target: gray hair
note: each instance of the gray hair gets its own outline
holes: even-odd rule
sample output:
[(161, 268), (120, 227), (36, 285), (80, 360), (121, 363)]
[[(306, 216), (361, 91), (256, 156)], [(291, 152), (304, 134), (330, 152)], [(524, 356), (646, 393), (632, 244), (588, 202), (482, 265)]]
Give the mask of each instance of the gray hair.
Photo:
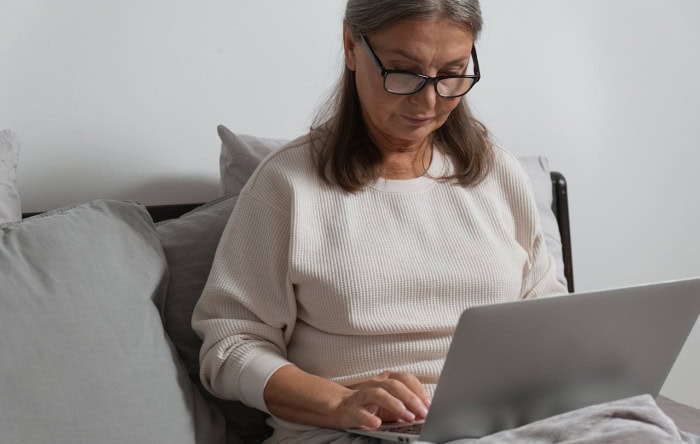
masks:
[(357, 38), (361, 34), (369, 34), (405, 20), (442, 18), (450, 20), (467, 28), (471, 31), (476, 41), (483, 24), (480, 5), (478, 0), (348, 0), (345, 15), (345, 21), (350, 27), (353, 33)]

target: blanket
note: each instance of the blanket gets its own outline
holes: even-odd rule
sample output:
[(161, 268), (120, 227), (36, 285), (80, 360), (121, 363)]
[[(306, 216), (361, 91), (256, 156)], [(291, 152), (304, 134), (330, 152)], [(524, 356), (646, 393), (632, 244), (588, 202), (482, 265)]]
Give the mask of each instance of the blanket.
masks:
[(518, 428), (500, 432), (478, 439), (463, 439), (452, 441), (448, 444), (516, 444), (544, 444), (557, 443), (582, 444), (673, 443), (700, 444), (700, 437), (680, 430), (676, 425), (658, 406), (650, 395), (642, 395), (617, 401), (592, 406), (569, 412), (528, 424)]

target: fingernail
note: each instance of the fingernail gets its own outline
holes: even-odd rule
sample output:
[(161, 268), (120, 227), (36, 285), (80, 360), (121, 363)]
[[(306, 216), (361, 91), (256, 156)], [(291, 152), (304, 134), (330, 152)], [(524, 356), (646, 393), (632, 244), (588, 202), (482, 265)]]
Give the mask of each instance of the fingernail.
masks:
[(414, 421), (415, 419), (415, 415), (410, 411), (406, 409), (403, 414), (403, 420), (406, 421)]
[(428, 409), (422, 406), (419, 406), (418, 409), (419, 417), (420, 415), (423, 419), (424, 418), (426, 417), (428, 413)]

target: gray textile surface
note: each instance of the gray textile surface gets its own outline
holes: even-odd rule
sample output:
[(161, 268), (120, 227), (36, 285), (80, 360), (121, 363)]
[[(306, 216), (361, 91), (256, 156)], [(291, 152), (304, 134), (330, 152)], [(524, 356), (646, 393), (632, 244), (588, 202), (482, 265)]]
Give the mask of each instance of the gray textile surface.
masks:
[(450, 444), (466, 443), (485, 444), (535, 444), (564, 443), (575, 444), (595, 444), (680, 443), (700, 443), (700, 439), (678, 429), (676, 425), (657, 405), (651, 395), (642, 395), (613, 402), (592, 406), (552, 417), (514, 429), (501, 432), (479, 439), (470, 439), (450, 441)]
[(256, 168), (266, 156), (284, 146), (290, 140), (265, 138), (241, 134), (235, 134), (223, 125), (219, 125), (216, 130), (222, 142), (219, 162), (220, 168), (220, 195), (238, 195)]
[(201, 206), (178, 218), (159, 222), (156, 227), (167, 260), (169, 271), (169, 281), (163, 309), (165, 329), (175, 346), (191, 376), (198, 377), (199, 367), (199, 353), (202, 342), (191, 326), (191, 319), (194, 307), (200, 296), (206, 282), (220, 237), (237, 200), (237, 195), (229, 198), (221, 198)]
[(16, 181), (17, 177), (16, 172), (19, 160), (20, 145), (15, 134), (8, 130), (4, 130), (0, 132), (0, 223), (20, 221), (21, 217), (21, 207), (19, 194)]
[(220, 443), (224, 438), (223, 421), (194, 388), (165, 333), (156, 302), (164, 296), (167, 268), (161, 244), (149, 215), (141, 205), (111, 201), (95, 201), (54, 211), (16, 223), (0, 225), (0, 441), (10, 443), (90, 444), (97, 443), (165, 443), (169, 444)]
[[(181, 217), (161, 222), (156, 226), (167, 260), (170, 273), (168, 288), (164, 306), (164, 316), (165, 328), (182, 359), (193, 382), (204, 393), (204, 389), (199, 382), (199, 352), (202, 342), (190, 325), (194, 307), (201, 294), (209, 274), (218, 243), (224, 228), (237, 201), (237, 195), (218, 199), (197, 208)], [(265, 423), (266, 415), (262, 412), (246, 406), (239, 402), (220, 400), (206, 393), (206, 398), (217, 405), (226, 419), (227, 443), (234, 443), (261, 439), (270, 435), (270, 430)]]
[(658, 405), (668, 416), (672, 418), (678, 427), (683, 430), (692, 433), (696, 435), (700, 435), (700, 409), (674, 401), (661, 395), (660, 395), (655, 399)]

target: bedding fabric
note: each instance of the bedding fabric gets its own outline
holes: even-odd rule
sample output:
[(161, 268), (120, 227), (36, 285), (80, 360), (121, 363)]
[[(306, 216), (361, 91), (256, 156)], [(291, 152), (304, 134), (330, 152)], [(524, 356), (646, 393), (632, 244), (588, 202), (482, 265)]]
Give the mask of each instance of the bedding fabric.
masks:
[(659, 395), (656, 399), (657, 404), (667, 415), (673, 419), (680, 429), (691, 433), (700, 436), (700, 409), (684, 404), (677, 402), (662, 395)]
[(167, 279), (167, 267), (161, 244), (149, 215), (141, 205), (111, 201), (95, 201), (42, 214), (20, 222), (0, 225), (0, 431), (3, 442), (22, 443), (91, 444), (96, 443), (221, 443), (224, 439), (223, 419), (218, 411), (210, 407), (189, 379), (164, 331), (157, 303), (164, 295)]
[[(237, 195), (263, 159), (287, 143), (288, 140), (263, 138), (249, 135), (235, 134), (223, 125), (218, 125), (217, 131), (222, 143), (220, 157), (220, 188), (222, 195)], [(551, 208), (553, 199), (550, 172), (547, 159), (541, 156), (529, 156), (517, 158), (530, 179), (538, 210), (544, 239), (548, 250), (555, 260), (557, 269), (557, 280), (566, 287), (567, 281), (564, 272), (564, 265), (561, 240), (557, 222)]]
[(514, 429), (501, 432), (479, 439), (463, 439), (451, 441), (445, 444), (464, 444), (468, 443), (483, 444), (620, 444), (654, 443), (679, 444), (700, 444), (700, 438), (680, 430), (676, 425), (657, 405), (651, 395), (642, 395), (613, 402), (592, 406), (555, 416)]
[(21, 220), (21, 208), (19, 195), (16, 182), (16, 172), (19, 159), (20, 145), (15, 134), (8, 130), (0, 131), (0, 223), (13, 222)]

